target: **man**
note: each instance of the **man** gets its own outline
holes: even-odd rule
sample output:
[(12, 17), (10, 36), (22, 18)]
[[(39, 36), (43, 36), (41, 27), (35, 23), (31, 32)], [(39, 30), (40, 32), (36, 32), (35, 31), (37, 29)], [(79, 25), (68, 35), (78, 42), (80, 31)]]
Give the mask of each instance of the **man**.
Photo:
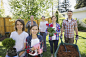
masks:
[(35, 24), (37, 25), (35, 21), (32, 20), (34, 20), (34, 16), (32, 14), (30, 17), (31, 20), (27, 22), (26, 27), (27, 29), (28, 27), (28, 34), (31, 35), (30, 31), (30, 27)]
[(42, 34), (43, 38), (44, 46), (43, 50), (45, 53), (47, 49), (46, 46), (46, 33), (45, 32), (47, 27), (46, 24), (48, 24), (48, 21), (45, 20), (45, 16), (42, 16), (42, 20), (39, 25), (39, 31), (41, 36)]
[(61, 32), (61, 36), (60, 36), (62, 39), (62, 35), (64, 28), (65, 30), (64, 35), (65, 43), (72, 43), (73, 45), (74, 41), (74, 29), (75, 29), (76, 35), (76, 39), (75, 40), (78, 40), (78, 34), (77, 21), (72, 18), (73, 12), (69, 10), (67, 13), (68, 17), (67, 19), (63, 20)]

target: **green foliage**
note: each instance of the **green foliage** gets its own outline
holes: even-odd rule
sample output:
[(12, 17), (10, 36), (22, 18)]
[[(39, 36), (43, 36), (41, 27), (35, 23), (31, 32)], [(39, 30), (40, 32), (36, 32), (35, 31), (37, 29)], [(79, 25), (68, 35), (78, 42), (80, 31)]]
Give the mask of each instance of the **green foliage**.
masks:
[(79, 31), (82, 30), (86, 30), (86, 28), (82, 26), (79, 22), (79, 20), (77, 20), (78, 29)]
[(5, 15), (4, 9), (0, 9), (0, 17), (4, 17)]
[(14, 19), (20, 18), (25, 19), (30, 19), (30, 16), (33, 15), (34, 15), (34, 18), (39, 18), (37, 17), (43, 13), (43, 11), (45, 11), (51, 7), (52, 3), (52, 1), (50, 0), (9, 0), (9, 4), (11, 8), (11, 11), (13, 15)]
[(55, 32), (54, 28), (50, 27), (46, 30), (49, 32), (49, 36), (53, 36)]
[(82, 21), (86, 24), (86, 19), (85, 17)]
[(86, 0), (79, 0), (77, 4), (76, 2), (75, 9), (76, 9), (84, 7), (86, 7)]
[(14, 40), (11, 38), (7, 38), (2, 41), (2, 45), (7, 49), (12, 48), (15, 44), (15, 40)]
[(58, 11), (56, 11), (56, 15), (57, 19), (56, 21), (58, 24), (58, 15), (59, 15)]

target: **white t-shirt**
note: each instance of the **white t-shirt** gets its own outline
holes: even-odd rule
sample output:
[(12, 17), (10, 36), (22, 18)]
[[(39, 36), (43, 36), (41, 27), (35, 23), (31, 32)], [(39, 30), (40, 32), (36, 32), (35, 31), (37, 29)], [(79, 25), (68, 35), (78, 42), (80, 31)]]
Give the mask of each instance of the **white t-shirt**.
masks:
[(70, 22), (71, 22), (71, 20), (67, 20)]
[(49, 21), (42, 22), (44, 21), (41, 21), (39, 26), (40, 32), (45, 32), (47, 27), (46, 25), (48, 22)]
[[(53, 37), (52, 35), (52, 40), (56, 40), (56, 36), (55, 33)], [(56, 31), (56, 27), (51, 27), (54, 28), (55, 28), (55, 32)]]
[[(38, 38), (34, 39), (32, 39), (31, 42), (31, 47), (32, 47), (40, 42)], [(34, 54), (28, 53), (33, 56), (38, 55), (37, 51), (36, 49)]]
[[(28, 32), (27, 34), (24, 30), (20, 35), (15, 31), (11, 33), (10, 38), (13, 38), (11, 39), (15, 40), (15, 44), (14, 48), (16, 48), (17, 52), (22, 50), (24, 46), (24, 43), (26, 43), (26, 37), (28, 36)], [(21, 55), (21, 57), (25, 55), (25, 53)]]

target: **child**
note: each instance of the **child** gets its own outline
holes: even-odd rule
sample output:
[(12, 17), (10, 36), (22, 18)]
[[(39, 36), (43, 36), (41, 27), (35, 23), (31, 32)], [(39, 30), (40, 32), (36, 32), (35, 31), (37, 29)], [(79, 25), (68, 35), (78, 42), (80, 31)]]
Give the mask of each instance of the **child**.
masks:
[[(39, 48), (42, 48), (42, 42), (41, 44), (42, 40), (42, 36), (41, 35), (37, 35), (38, 31), (39, 30), (37, 25), (32, 25), (30, 28), (32, 34), (26, 38), (27, 44), (26, 43), (26, 48), (31, 48), (27, 50), (27, 57), (40, 57), (40, 55), (42, 52), (43, 51)], [(39, 50), (40, 50), (40, 51), (39, 52)], [(40, 54), (40, 52), (41, 52), (41, 53)]]
[[(17, 52), (25, 49), (26, 45), (26, 38), (28, 35), (29, 34), (24, 31), (25, 29), (25, 25), (23, 20), (21, 19), (17, 19), (15, 22), (15, 30), (17, 31), (12, 32), (10, 36), (10, 38), (14, 39), (16, 42), (14, 48), (16, 48)], [(20, 52), (19, 54), (20, 57), (24, 57), (25, 55), (25, 51)], [(7, 55), (6, 55), (6, 57), (11, 57)], [(13, 57), (18, 57), (18, 55), (16, 56)]]

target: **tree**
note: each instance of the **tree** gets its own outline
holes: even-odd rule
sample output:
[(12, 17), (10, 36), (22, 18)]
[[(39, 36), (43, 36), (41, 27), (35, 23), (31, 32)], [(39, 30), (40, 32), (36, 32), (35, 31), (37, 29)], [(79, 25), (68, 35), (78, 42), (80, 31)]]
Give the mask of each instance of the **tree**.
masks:
[(81, 0), (77, 1), (77, 2), (75, 6), (75, 9), (80, 9), (78, 8), (86, 7), (86, 0)]
[(30, 16), (33, 15), (34, 15), (35, 18), (39, 18), (37, 16), (41, 15), (43, 12), (43, 11), (47, 11), (45, 10), (49, 9), (50, 6), (51, 8), (52, 2), (51, 0), (9, 0), (9, 4), (11, 8), (11, 11), (13, 15), (13, 18), (17, 19), (18, 18), (26, 19), (30, 19)]

